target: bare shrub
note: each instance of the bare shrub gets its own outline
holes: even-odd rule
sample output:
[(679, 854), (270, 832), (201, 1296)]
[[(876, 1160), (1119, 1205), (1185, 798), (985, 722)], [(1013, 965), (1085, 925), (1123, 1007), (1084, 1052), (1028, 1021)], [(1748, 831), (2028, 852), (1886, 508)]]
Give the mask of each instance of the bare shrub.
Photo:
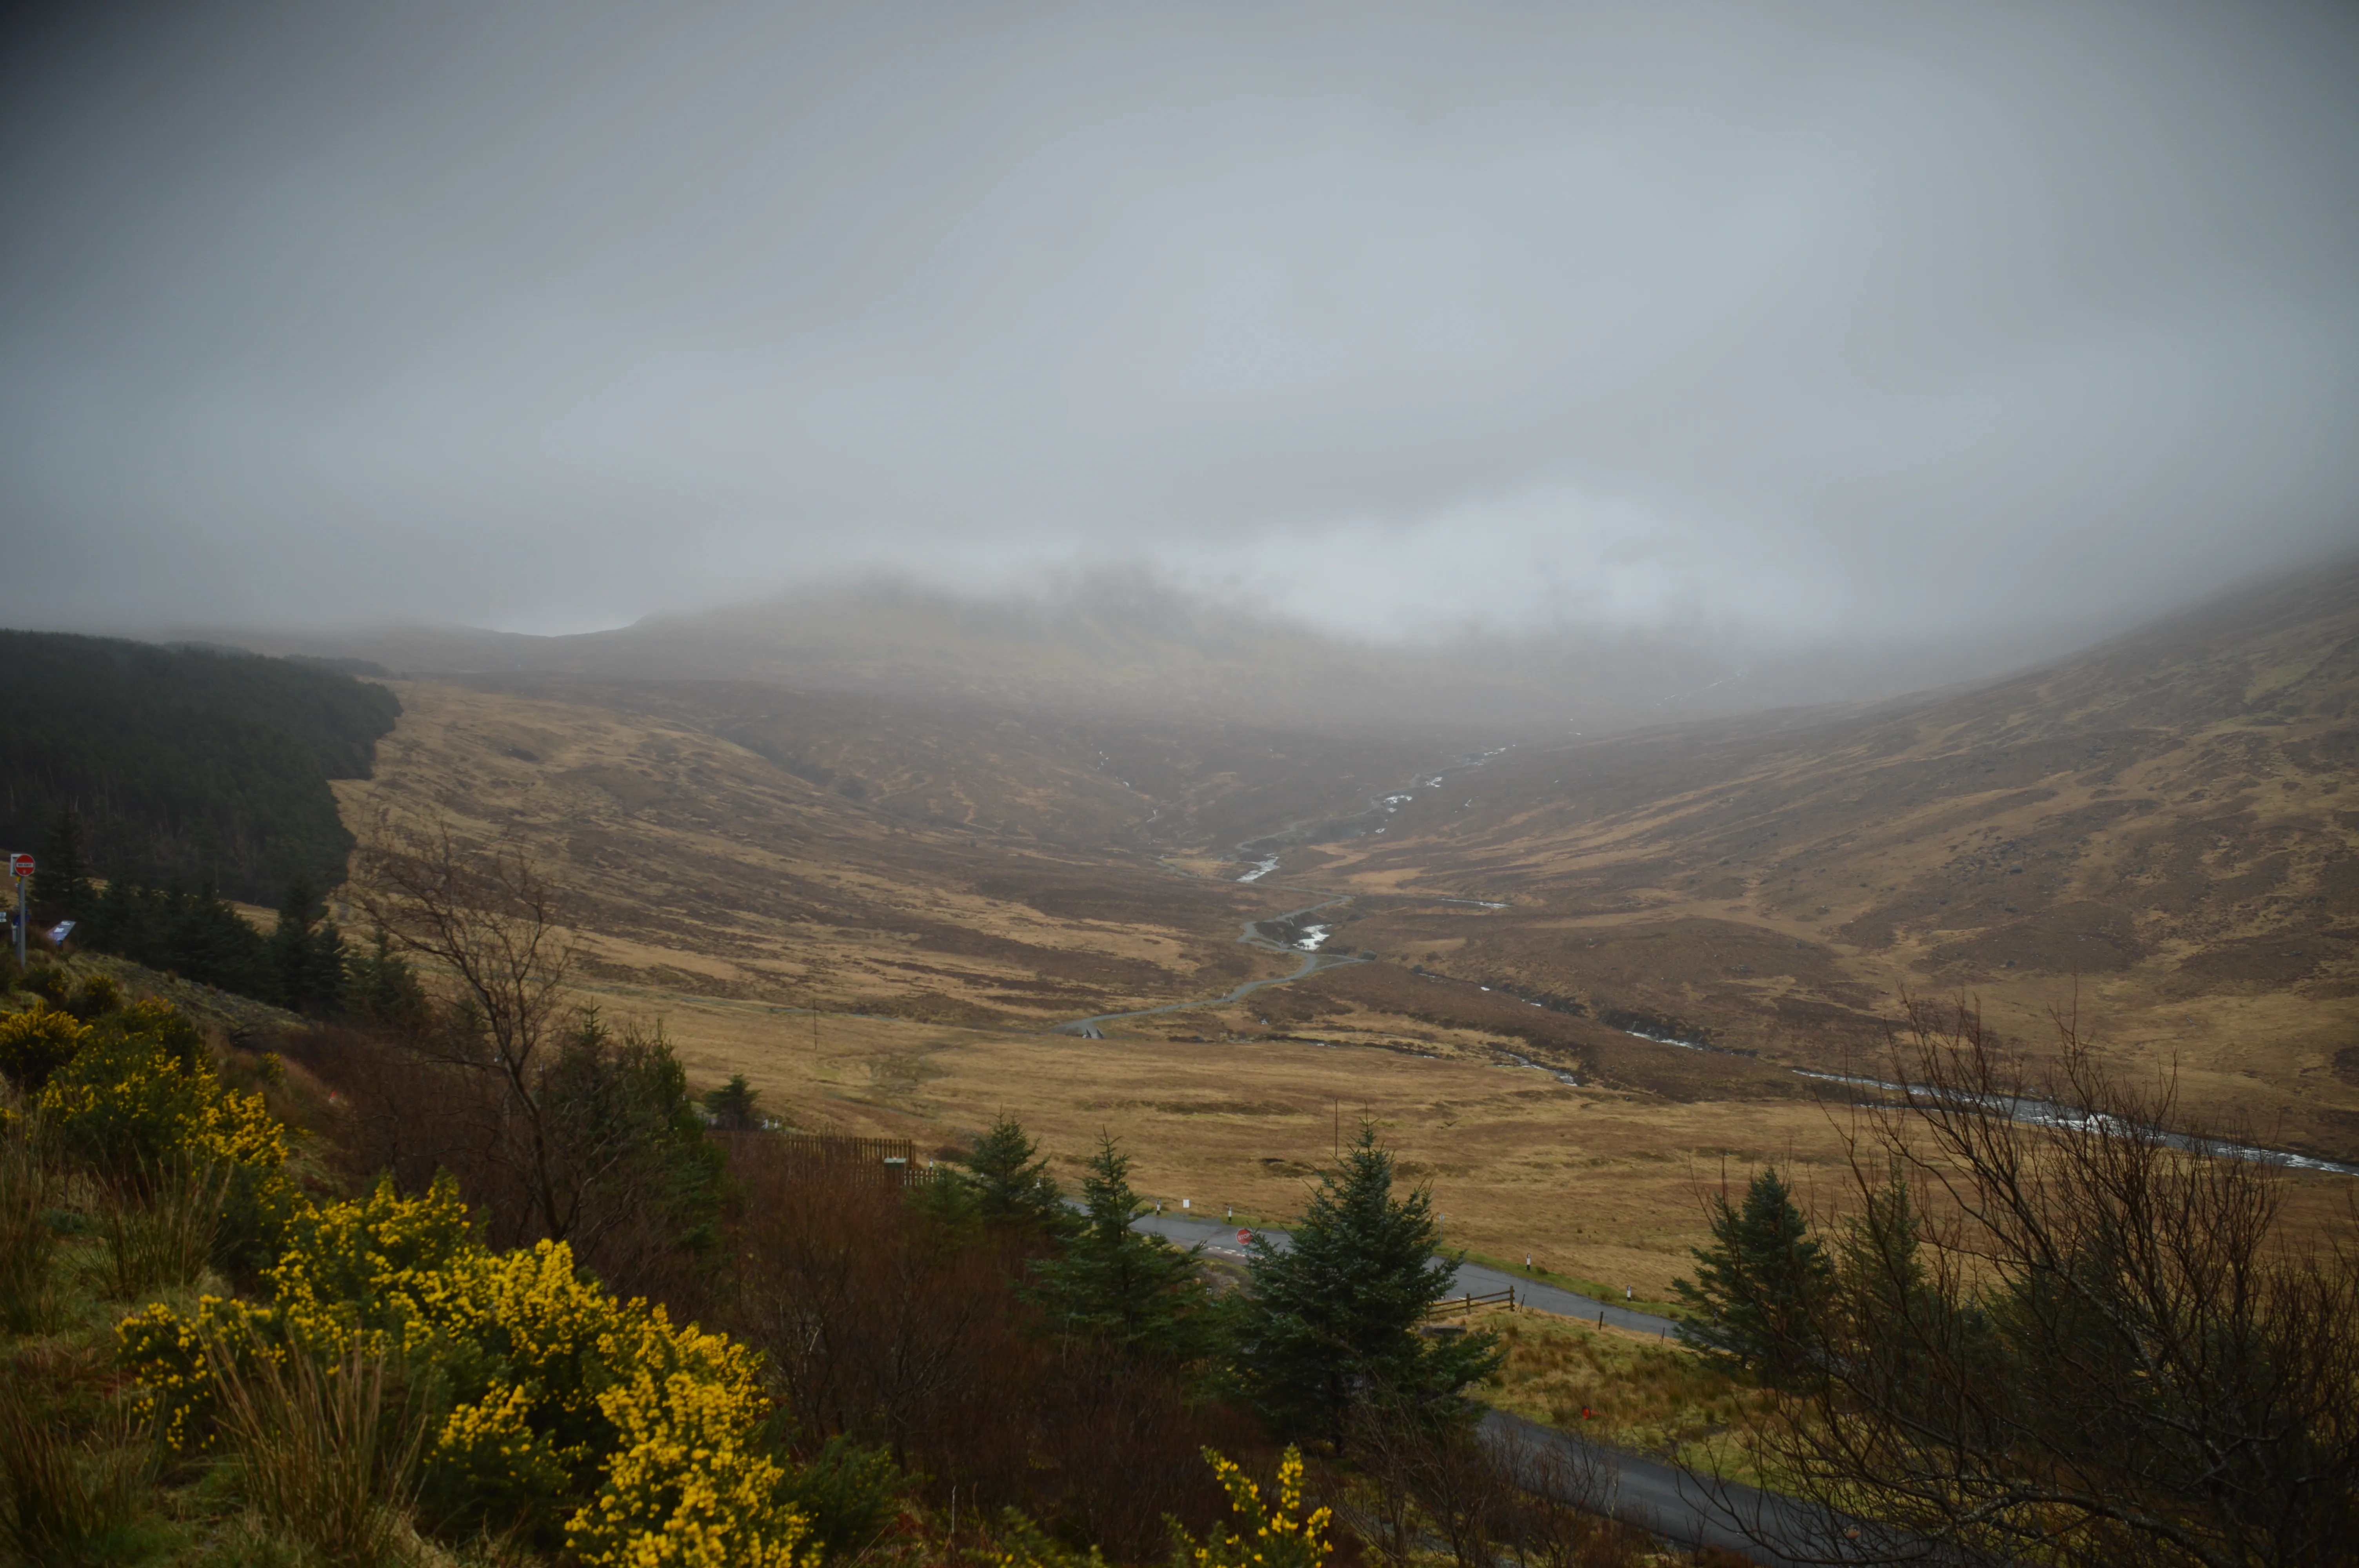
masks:
[(421, 1051), (442, 1065), (487, 1079), (497, 1137), (483, 1152), (502, 1165), (535, 1210), (541, 1231), (553, 1239), (566, 1239), (576, 1217), (560, 1181), (560, 1160), (538, 1088), (545, 1055), (567, 1010), (564, 990), (578, 948), (561, 915), (558, 892), (522, 848), (511, 842), (469, 844), (443, 819), (416, 824), (386, 818), (360, 849), (353, 885), (359, 906), (397, 949), (428, 959), (453, 986), (461, 1011), (460, 1026), (430, 1030), (417, 1041)]
[(1223, 1517), (1224, 1501), (1201, 1455), (1209, 1446), (1253, 1465), (1274, 1458), (1268, 1438), (1252, 1414), (1239, 1407), (1201, 1398), (1170, 1369), (1105, 1341), (1080, 1338), (1050, 1342), (1049, 1365), (1032, 1389), (1030, 1413), (1038, 1464), (1032, 1476), (1036, 1509), (1063, 1521), (1072, 1535), (1098, 1543), (1118, 1560), (1142, 1562), (1159, 1557), (1174, 1519), (1192, 1531), (1207, 1531)]
[(1190, 1390), (1176, 1374), (1099, 1340), (1049, 1336), (1017, 1288), (1038, 1239), (916, 1203), (900, 1173), (871, 1160), (823, 1159), (824, 1150), (757, 1133), (727, 1139), (741, 1201), (730, 1244), (737, 1268), (728, 1326), (766, 1353), (778, 1394), (802, 1429), (797, 1441), (808, 1450), (840, 1436), (886, 1451), (936, 1505), (979, 1519), (1012, 1507), (1130, 1562), (1161, 1556), (1169, 1516), (1201, 1530), (1226, 1515), (1225, 1498), (1200, 1457), (1207, 1444), (1251, 1456), (1267, 1445), (1250, 1416)]
[(1006, 1396), (1041, 1365), (1006, 1285), (1010, 1265), (984, 1238), (962, 1235), (916, 1211), (898, 1184), (815, 1168), (798, 1173), (756, 1141), (740, 1141), (732, 1167), (744, 1191), (734, 1323), (747, 1339), (767, 1351), (787, 1405), (815, 1435), (844, 1434), (887, 1449), (900, 1465), (923, 1469), (941, 1483), (973, 1486), (1020, 1476), (1026, 1446), (1020, 1400)]
[(1910, 1000), (1886, 1069), (1904, 1102), (1867, 1112), (1852, 1145), (1854, 1217), (1841, 1240), (1836, 1284), (1816, 1306), (1800, 1346), (1817, 1374), (1767, 1438), (1771, 1463), (1827, 1507), (1870, 1514), (1895, 1531), (1879, 1545), (1873, 1528), (1824, 1546), (1854, 1554), (1923, 1552), (1931, 1541), (1973, 1557), (2093, 1564), (2341, 1563), (2359, 1533), (2359, 1260), (2351, 1217), (2324, 1242), (2288, 1234), (2285, 1171), (2183, 1127), (2171, 1084), (2136, 1092), (2108, 1073), (2071, 1019), (2060, 1017), (2056, 1065), (2037, 1076), (1962, 1003), (1941, 1008)]
[(1346, 1453), (1357, 1471), (1347, 1518), (1370, 1550), (1390, 1563), (1404, 1563), (1427, 1559), (1438, 1549), (1462, 1568), (1492, 1568), (1508, 1557), (1525, 1568), (1602, 1568), (1657, 1561), (1661, 1548), (1649, 1535), (1611, 1518), (1620, 1471), (1612, 1449), (1495, 1413), (1475, 1426), (1437, 1421), (1412, 1401), (1378, 1397), (1364, 1403), (1348, 1430)]
[(1371, 1391), (1353, 1407), (1344, 1433), (1344, 1450), (1368, 1483), (1361, 1490), (1359, 1512), (1373, 1529), (1369, 1544), (1396, 1564), (1419, 1554), (1421, 1537), (1430, 1531), (1461, 1568), (1485, 1562), (1504, 1496), (1509, 1487), (1473, 1429), (1454, 1420), (1438, 1418), (1420, 1402), (1380, 1390)]
[(1497, 1517), (1497, 1544), (1527, 1568), (1590, 1568), (1590, 1564), (1622, 1561), (1601, 1549), (1600, 1539), (1620, 1531), (1609, 1515), (1619, 1482), (1617, 1459), (1610, 1447), (1579, 1439), (1538, 1433), (1513, 1419), (1493, 1417), (1482, 1433), (1495, 1465), (1509, 1486)]

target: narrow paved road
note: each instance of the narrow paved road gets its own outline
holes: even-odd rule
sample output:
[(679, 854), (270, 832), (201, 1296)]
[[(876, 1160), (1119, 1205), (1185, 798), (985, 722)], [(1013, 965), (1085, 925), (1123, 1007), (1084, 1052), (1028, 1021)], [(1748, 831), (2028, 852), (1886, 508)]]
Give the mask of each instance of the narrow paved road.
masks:
[(1739, 1553), (1769, 1568), (1802, 1568), (1806, 1564), (1906, 1561), (1923, 1557), (1928, 1544), (1797, 1500), (1584, 1440), (1577, 1435), (1495, 1410), (1484, 1417), (1480, 1431), (1484, 1441), (1508, 1458), (1524, 1487), (1588, 1512), (1603, 1514), (1692, 1550), (1708, 1546)]

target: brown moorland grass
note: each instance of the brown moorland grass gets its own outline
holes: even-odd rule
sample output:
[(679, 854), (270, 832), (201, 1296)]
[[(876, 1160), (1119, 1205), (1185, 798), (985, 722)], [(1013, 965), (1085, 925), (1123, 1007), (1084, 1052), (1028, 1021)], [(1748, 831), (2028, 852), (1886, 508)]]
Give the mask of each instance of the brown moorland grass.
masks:
[[(1179, 1039), (1118, 1030), (1103, 1041), (832, 1013), (816, 1016), (737, 1001), (603, 989), (582, 992), (619, 1019), (660, 1020), (699, 1085), (742, 1072), (763, 1092), (765, 1108), (808, 1130), (913, 1138), (922, 1156), (944, 1157), (1008, 1111), (1040, 1142), (1059, 1177), (1071, 1186), (1103, 1129), (1135, 1156), (1134, 1182), (1143, 1195), (1199, 1215), (1283, 1226), (1297, 1216), (1317, 1173), (1362, 1114), (1374, 1119), (1408, 1179), (1430, 1183), (1451, 1244), (1635, 1292), (1659, 1305), (1706, 1236), (1702, 1201), (1721, 1180), (1774, 1162), (1832, 1222), (1848, 1189), (1844, 1138), (1855, 1126), (1853, 1106), (1806, 1099), (1680, 1100), (1603, 1087), (1569, 1087), (1542, 1070), (1473, 1059), (1262, 1037)], [(2343, 1210), (2349, 1178), (2295, 1174), (2288, 1185), (2292, 1233), (2305, 1234)]]
[(845, 760), (799, 762), (810, 778), (667, 706), (615, 707), (588, 697), (404, 683), (402, 720), (380, 746), (375, 777), (338, 784), (346, 822), (365, 836), (381, 812), (446, 818), (463, 838), (514, 839), (564, 892), (585, 942), (589, 973), (625, 985), (964, 1022), (1030, 1022), (1211, 993), (1288, 967), (1235, 942), (1245, 921), (1285, 908), (1284, 896), (1174, 871), (1121, 835), (1155, 807), (1070, 759), (1037, 757), (981, 732), (969, 751), (934, 736), (914, 762), (874, 736), (864, 783)]
[(1669, 1460), (1752, 1485), (1765, 1483), (1747, 1430), (1772, 1414), (1773, 1396), (1690, 1350), (1647, 1336), (1518, 1307), (1481, 1315), (1480, 1326), (1498, 1334), (1508, 1357), (1484, 1393), (1489, 1404), (1532, 1421), (1576, 1431), (1625, 1451)]
[[(1860, 716), (1781, 717), (1448, 763), (1449, 787), (1419, 791), (1377, 836), (1315, 841), (1409, 750), (983, 711), (844, 701), (725, 683), (410, 684), (375, 780), (339, 786), (356, 829), (381, 806), (444, 811), (467, 832), (521, 839), (580, 900), (587, 998), (668, 1028), (706, 1082), (743, 1070), (795, 1121), (952, 1143), (1008, 1108), (1071, 1161), (1103, 1126), (1131, 1142), (1155, 1191), (1277, 1220), (1291, 1214), (1339, 1116), (1375, 1115), (1470, 1246), (1659, 1295), (1700, 1234), (1699, 1184), (1775, 1159), (1810, 1189), (1841, 1152), (1840, 1122), (1786, 1066), (1869, 1067), (1901, 986), (1965, 988), (2035, 1050), (2047, 1007), (2078, 1002), (2125, 1070), (2179, 1074), (2184, 1106), (2215, 1126), (2331, 1153), (2359, 1151), (2359, 1067), (2342, 1062), (2359, 1004), (2346, 949), (2359, 814), (2339, 808), (2349, 665), (2333, 639), (2354, 612), (2321, 589), (1965, 696)], [(1243, 923), (1307, 903), (1321, 885), (1354, 891), (1329, 949), (1385, 957), (1243, 1002), (1123, 1022), (1101, 1044), (1044, 1034), (1059, 1021), (1211, 996), (1289, 963), (1235, 942)], [(1686, 1052), (1632, 1038), (1614, 1008), (1695, 1027), (1753, 1055)], [(1291, 834), (1277, 876), (1235, 884), (1237, 838), (1260, 830)]]
[[(2077, 1005), (2117, 1068), (2178, 1072), (2184, 1105), (2207, 1122), (2344, 1159), (2359, 1154), (2359, 1068), (2342, 1057), (2359, 1023), (2359, 814), (2349, 786), (2359, 754), (2359, 566), (2344, 565), (2200, 606), (2021, 677), (1855, 713), (1778, 715), (1518, 749), (1418, 793), (1375, 834), (1290, 852), (1284, 870), (1324, 885), (1428, 898), (1372, 910), (1355, 942), (1451, 976), (1673, 1019), (1768, 1059), (1829, 1068), (1873, 1048), (1897, 991), (1972, 994), (1992, 1022), (2041, 1051), (2049, 1009)], [(1435, 905), (1441, 893), (1503, 903), (1496, 911)]]
[(1451, 1243), (1502, 1256), (1527, 1254), (1557, 1273), (1634, 1287), (1641, 1300), (1662, 1300), (1702, 1232), (1697, 1184), (1715, 1177), (1724, 1152), (1734, 1169), (1774, 1160), (1808, 1187), (1821, 1174), (1831, 1194), (1841, 1144), (1824, 1113), (1806, 1101), (1676, 1103), (1618, 1090), (1567, 1087), (1540, 1070), (1275, 1039), (1200, 1043), (1125, 1034), (1103, 1041), (925, 1024), (899, 1019), (788, 1012), (742, 1002), (587, 991), (619, 1019), (626, 1009), (660, 1019), (696, 1082), (717, 1082), (742, 1071), (763, 1093), (765, 1108), (806, 1130), (911, 1138), (936, 1158), (961, 1147), (1005, 1109), (1038, 1139), (1060, 1179), (1072, 1185), (1103, 1129), (1135, 1156), (1133, 1181), (1142, 1195), (1205, 1216), (1283, 1226), (1298, 1215), (1317, 1173), (1363, 1114), (1375, 1120), (1408, 1179), (1431, 1183)]

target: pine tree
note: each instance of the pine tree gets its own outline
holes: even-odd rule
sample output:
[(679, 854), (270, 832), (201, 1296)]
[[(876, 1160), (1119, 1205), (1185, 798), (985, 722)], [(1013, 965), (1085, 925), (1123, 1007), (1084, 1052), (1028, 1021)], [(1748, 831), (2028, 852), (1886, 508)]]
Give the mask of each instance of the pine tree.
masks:
[(1194, 1249), (1181, 1251), (1162, 1238), (1133, 1230), (1131, 1223), (1148, 1208), (1126, 1182), (1130, 1162), (1109, 1135), (1102, 1134), (1100, 1149), (1091, 1161), (1082, 1185), (1084, 1217), (1060, 1255), (1034, 1263), (1033, 1293), (1060, 1329), (1099, 1337), (1168, 1365), (1185, 1365), (1211, 1353), (1213, 1336), (1211, 1301)]
[(986, 1223), (1035, 1228), (1052, 1236), (1060, 1234), (1070, 1223), (1058, 1184), (1048, 1173), (1046, 1157), (1036, 1159), (1037, 1143), (1026, 1136), (1018, 1122), (1003, 1113), (963, 1162), (966, 1170), (958, 1180), (976, 1216)]
[(279, 910), (277, 928), (269, 941), (269, 965), (276, 988), (276, 1000), (293, 1011), (329, 1016), (342, 1011), (348, 983), (346, 954), (341, 934), (333, 922), (323, 920), (324, 906), (307, 879), (299, 875), (290, 880)]
[(1495, 1336), (1483, 1332), (1431, 1340), (1418, 1333), (1427, 1312), (1451, 1290), (1457, 1263), (1433, 1255), (1439, 1234), (1427, 1187), (1393, 1196), (1394, 1157), (1376, 1145), (1373, 1125), (1364, 1125), (1338, 1169), (1325, 1174), (1286, 1251), (1257, 1238), (1250, 1253), (1251, 1285), (1238, 1317), (1238, 1361), (1249, 1390), (1279, 1435), (1340, 1436), (1355, 1410), (1376, 1401), (1430, 1419), (1462, 1416), (1470, 1411), (1462, 1390), (1498, 1368), (1505, 1357)]
[(755, 1130), (763, 1124), (758, 1106), (759, 1094), (744, 1074), (736, 1074), (723, 1085), (707, 1091), (702, 1098), (702, 1103), (716, 1129), (735, 1131)]
[(1712, 1198), (1710, 1222), (1713, 1243), (1692, 1251), (1698, 1264), (1696, 1281), (1674, 1280), (1674, 1291), (1697, 1314), (1685, 1329), (1685, 1337), (1711, 1353), (1778, 1381), (1794, 1376), (1809, 1364), (1812, 1304), (1829, 1284), (1832, 1270), (1822, 1244), (1809, 1235), (1809, 1227), (1773, 1166), (1752, 1178), (1740, 1208), (1732, 1208), (1723, 1195)]
[(1867, 1211), (1851, 1217), (1835, 1247), (1835, 1277), (1841, 1313), (1834, 1316), (1854, 1356), (1873, 1356), (1878, 1376), (1897, 1381), (1916, 1378), (1922, 1346), (1930, 1338), (1954, 1343), (1943, 1331), (1968, 1326), (1950, 1314), (1926, 1271), (1916, 1204), (1908, 1196), (1908, 1180), (1897, 1166), (1882, 1189), (1869, 1193)]
[(85, 920), (95, 906), (96, 897), (89, 881), (90, 871), (79, 814), (71, 806), (64, 809), (43, 840), (29, 896), (49, 919)]
[(1920, 1223), (1904, 1174), (1896, 1168), (1882, 1189), (1869, 1193), (1864, 1213), (1851, 1219), (1840, 1242), (1836, 1267), (1848, 1292), (1881, 1317), (1891, 1321), (1904, 1316), (1913, 1308), (1921, 1309), (1930, 1286), (1921, 1256)]
[(389, 935), (381, 928), (375, 934), (372, 950), (349, 961), (348, 1004), (359, 1016), (412, 1035), (422, 1033), (432, 1021), (433, 1006), (408, 962), (391, 952)]

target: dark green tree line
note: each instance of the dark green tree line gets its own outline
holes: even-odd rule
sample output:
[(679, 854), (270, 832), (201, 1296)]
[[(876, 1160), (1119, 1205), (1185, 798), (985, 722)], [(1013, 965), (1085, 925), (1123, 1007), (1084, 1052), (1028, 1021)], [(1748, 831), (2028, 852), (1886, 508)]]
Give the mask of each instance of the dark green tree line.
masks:
[(321, 887), (342, 882), (353, 840), (342, 823), (328, 780), (369, 775), (375, 741), (391, 729), (400, 707), (388, 689), (314, 663), (51, 633), (0, 632), (0, 849), (33, 849), (66, 811), (76, 813), (89, 874), (152, 884), (213, 885), (241, 901), (274, 903), (299, 873)]

